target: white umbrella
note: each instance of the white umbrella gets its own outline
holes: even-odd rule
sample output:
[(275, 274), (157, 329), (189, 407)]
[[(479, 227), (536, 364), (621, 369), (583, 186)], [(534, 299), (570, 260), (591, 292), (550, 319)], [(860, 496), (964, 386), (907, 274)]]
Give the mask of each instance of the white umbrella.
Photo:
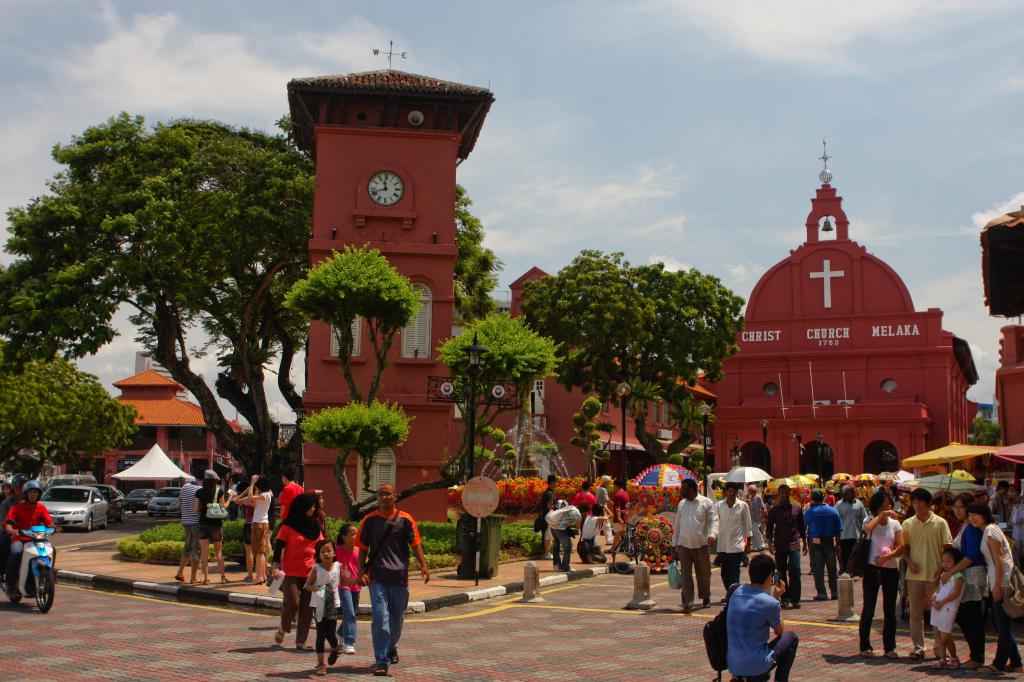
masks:
[(729, 472), (725, 478), (725, 482), (734, 482), (744, 484), (763, 482), (771, 479), (771, 475), (760, 468), (754, 467), (739, 467)]

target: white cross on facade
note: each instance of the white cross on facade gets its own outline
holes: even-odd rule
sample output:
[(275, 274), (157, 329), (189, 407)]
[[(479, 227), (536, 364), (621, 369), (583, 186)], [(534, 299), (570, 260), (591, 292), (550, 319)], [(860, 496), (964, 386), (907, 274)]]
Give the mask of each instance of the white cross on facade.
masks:
[(822, 279), (824, 287), (824, 308), (828, 309), (832, 307), (831, 285), (831, 279), (843, 277), (846, 273), (842, 270), (834, 271), (830, 271), (830, 260), (826, 259), (823, 262), (823, 270), (820, 272), (814, 272), (810, 273), (810, 279)]

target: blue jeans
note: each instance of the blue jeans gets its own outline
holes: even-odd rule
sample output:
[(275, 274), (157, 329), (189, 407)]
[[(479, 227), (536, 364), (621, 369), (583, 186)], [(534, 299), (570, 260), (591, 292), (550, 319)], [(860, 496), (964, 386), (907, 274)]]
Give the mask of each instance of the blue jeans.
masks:
[(360, 596), (360, 592), (355, 592), (343, 589), (339, 590), (341, 599), (341, 613), (340, 624), (338, 630), (338, 635), (344, 645), (355, 645), (357, 633), (357, 622), (356, 617)]
[(1002, 603), (993, 600), (992, 607), (993, 614), (998, 634), (997, 646), (993, 666), (999, 669), (1008, 667), (1017, 668), (1022, 666), (1021, 656), (1012, 632), (1012, 619), (1005, 613)]
[(397, 653), (397, 646), (401, 635), (404, 618), (404, 612), (408, 604), (410, 590), (404, 585), (390, 585), (371, 583), (369, 587), (371, 601), (372, 617), (371, 623), (372, 639), (376, 664), (387, 667), (389, 663), (389, 656)]
[(801, 553), (800, 550), (777, 551), (776, 558), (777, 569), (782, 579), (786, 581), (787, 588), (782, 598), (783, 601), (787, 601), (793, 603), (799, 603), (801, 595), (800, 570)]
[(561, 571), (570, 571), (570, 559), (572, 548), (572, 543), (567, 530), (557, 529), (550, 529), (554, 540), (553, 555), (554, 559)]

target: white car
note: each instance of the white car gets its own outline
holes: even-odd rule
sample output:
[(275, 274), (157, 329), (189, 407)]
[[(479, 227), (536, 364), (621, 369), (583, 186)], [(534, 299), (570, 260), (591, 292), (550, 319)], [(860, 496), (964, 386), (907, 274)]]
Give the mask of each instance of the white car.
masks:
[(155, 496), (150, 499), (147, 512), (150, 517), (167, 515), (176, 516), (180, 516), (179, 499), (181, 487), (166, 487), (158, 490)]
[(62, 527), (78, 527), (90, 532), (97, 527), (105, 528), (107, 524), (108, 503), (104, 499), (99, 491), (94, 488), (85, 486), (53, 486), (43, 493), (41, 500), (53, 518), (55, 525)]

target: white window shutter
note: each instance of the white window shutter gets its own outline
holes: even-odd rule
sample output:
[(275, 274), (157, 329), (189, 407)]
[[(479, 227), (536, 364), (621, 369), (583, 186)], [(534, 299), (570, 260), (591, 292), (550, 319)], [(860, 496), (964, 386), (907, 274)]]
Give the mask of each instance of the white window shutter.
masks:
[(424, 285), (418, 284), (413, 286), (419, 295), (419, 307), (412, 321), (404, 328), (402, 336), (402, 358), (431, 358), (430, 348), (432, 313), (432, 297), (430, 291)]
[[(361, 317), (357, 317), (353, 319), (352, 326), (353, 343), (351, 356), (357, 356), (361, 355)], [(332, 325), (330, 328), (330, 355), (337, 358), (339, 351), (339, 345), (337, 337), (334, 330), (335, 329)]]
[(370, 484), (369, 489), (362, 489), (363, 481), (362, 459), (358, 459), (357, 474), (358, 485), (362, 491), (362, 497), (374, 494), (381, 484), (396, 484), (396, 464), (394, 452), (389, 448), (380, 448), (376, 455), (370, 473)]
[(532, 405), (532, 410), (533, 414), (541, 415), (545, 413), (544, 406), (544, 391), (545, 385), (543, 379), (534, 381), (531, 399)]

